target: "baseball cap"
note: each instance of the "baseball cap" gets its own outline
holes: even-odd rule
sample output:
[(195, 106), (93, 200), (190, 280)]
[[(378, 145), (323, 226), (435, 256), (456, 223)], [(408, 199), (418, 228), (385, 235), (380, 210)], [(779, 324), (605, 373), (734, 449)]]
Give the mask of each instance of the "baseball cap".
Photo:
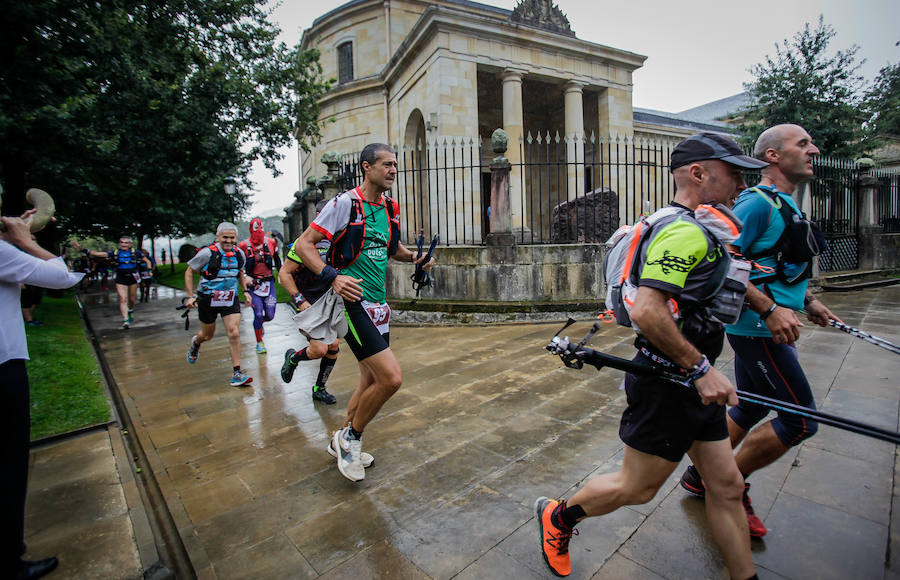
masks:
[(743, 154), (742, 150), (734, 140), (728, 137), (714, 133), (704, 132), (689, 137), (680, 142), (672, 152), (670, 159), (670, 170), (672, 171), (687, 164), (704, 160), (717, 159), (736, 166), (748, 169), (758, 169), (768, 166), (768, 163)]

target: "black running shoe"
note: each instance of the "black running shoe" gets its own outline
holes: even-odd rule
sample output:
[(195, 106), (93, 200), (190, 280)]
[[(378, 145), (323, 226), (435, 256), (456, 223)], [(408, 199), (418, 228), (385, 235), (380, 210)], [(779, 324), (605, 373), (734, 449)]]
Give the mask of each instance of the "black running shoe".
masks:
[(336, 397), (328, 392), (325, 387), (319, 386), (313, 386), (312, 396), (313, 400), (319, 401), (329, 405), (336, 403)]
[(285, 353), (284, 358), (284, 362), (281, 368), (281, 377), (285, 383), (289, 383), (292, 379), (295, 370), (298, 364), (291, 362), (291, 357), (296, 351), (293, 349), (288, 349)]
[(701, 498), (705, 497), (705, 486), (699, 473), (693, 465), (689, 465), (680, 479), (680, 486), (689, 493), (697, 497)]

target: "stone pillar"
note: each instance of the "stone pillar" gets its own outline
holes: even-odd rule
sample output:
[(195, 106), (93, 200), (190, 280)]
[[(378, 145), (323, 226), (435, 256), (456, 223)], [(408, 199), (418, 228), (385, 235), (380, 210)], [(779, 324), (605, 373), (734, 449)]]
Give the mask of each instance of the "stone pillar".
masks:
[(527, 225), (526, 205), (523, 201), (520, 142), (522, 141), (524, 132), (524, 117), (522, 91), (523, 70), (507, 69), (502, 73), (503, 129), (507, 135), (509, 146), (507, 152), (507, 158), (511, 167), (509, 177), (509, 189), (510, 217), (513, 231), (517, 234), (523, 235), (528, 230)]
[(568, 199), (574, 199), (583, 188), (584, 166), (584, 146), (583, 142), (584, 132), (583, 83), (571, 81), (564, 86), (565, 126), (565, 134), (567, 146), (567, 173)]
[(876, 243), (882, 230), (878, 220), (879, 216), (876, 206), (877, 201), (876, 196), (878, 179), (869, 173), (875, 165), (874, 160), (867, 158), (856, 160), (860, 173), (859, 214), (858, 249), (858, 270), (869, 270), (881, 267), (880, 261), (877, 256)]
[[(324, 199), (329, 199), (336, 196), (340, 193), (339, 175), (340, 155), (332, 150), (323, 154), (321, 159), (322, 163), (326, 165), (327, 169), (326, 176), (316, 182), (322, 191)], [(313, 203), (313, 207), (319, 200), (318, 199)]]
[[(633, 119), (632, 96), (631, 91), (619, 88), (609, 87), (600, 93), (598, 98), (599, 134), (600, 139), (604, 142), (611, 140), (607, 162), (611, 164), (609, 173), (610, 182), (607, 186), (618, 193), (620, 226), (624, 223), (626, 219), (632, 220), (644, 210), (640, 206), (640, 196), (627, 190), (627, 169), (624, 165), (616, 166), (619, 161), (625, 162), (624, 149), (626, 145), (626, 138), (630, 139), (633, 135)], [(626, 212), (630, 192), (635, 207), (630, 208), (630, 212)]]
[(507, 150), (508, 142), (508, 137), (502, 129), (498, 129), (493, 132), (491, 140), (493, 152), (497, 154), (490, 165), (491, 173), (490, 233), (486, 237), (486, 245), (491, 246), (514, 246), (516, 238), (512, 231), (511, 222), (510, 191), (510, 174), (511, 164), (504, 154)]

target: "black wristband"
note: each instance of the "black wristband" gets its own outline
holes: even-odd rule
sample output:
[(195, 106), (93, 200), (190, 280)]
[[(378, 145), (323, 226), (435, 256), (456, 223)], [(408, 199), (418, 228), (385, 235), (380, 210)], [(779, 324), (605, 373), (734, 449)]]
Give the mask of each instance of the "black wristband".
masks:
[(331, 266), (326, 264), (322, 271), (318, 274), (318, 278), (324, 283), (329, 284), (337, 277), (339, 273), (335, 268)]
[(760, 315), (760, 319), (761, 321), (765, 321), (775, 310), (778, 307), (777, 303), (773, 303), (773, 304), (767, 311)]

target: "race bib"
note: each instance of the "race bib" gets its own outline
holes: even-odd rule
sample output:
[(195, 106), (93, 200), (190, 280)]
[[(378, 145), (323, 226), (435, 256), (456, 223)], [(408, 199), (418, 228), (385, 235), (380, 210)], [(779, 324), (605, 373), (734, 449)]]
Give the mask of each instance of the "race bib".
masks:
[(233, 304), (235, 296), (235, 290), (213, 290), (210, 305), (212, 307), (227, 307)]
[(391, 316), (391, 309), (387, 303), (375, 303), (363, 300), (361, 303), (370, 319), (380, 334), (384, 334), (389, 332), (389, 324)]
[(141, 280), (140, 275), (138, 272), (134, 272), (131, 274), (136, 281), (137, 282), (139, 283)]
[(270, 292), (270, 287), (271, 281), (266, 281), (262, 282), (259, 282), (256, 286), (253, 291), (257, 296), (263, 297), (267, 297)]
[(143, 271), (145, 272), (141, 272), (141, 278), (146, 280), (152, 278), (152, 272), (150, 271)]

